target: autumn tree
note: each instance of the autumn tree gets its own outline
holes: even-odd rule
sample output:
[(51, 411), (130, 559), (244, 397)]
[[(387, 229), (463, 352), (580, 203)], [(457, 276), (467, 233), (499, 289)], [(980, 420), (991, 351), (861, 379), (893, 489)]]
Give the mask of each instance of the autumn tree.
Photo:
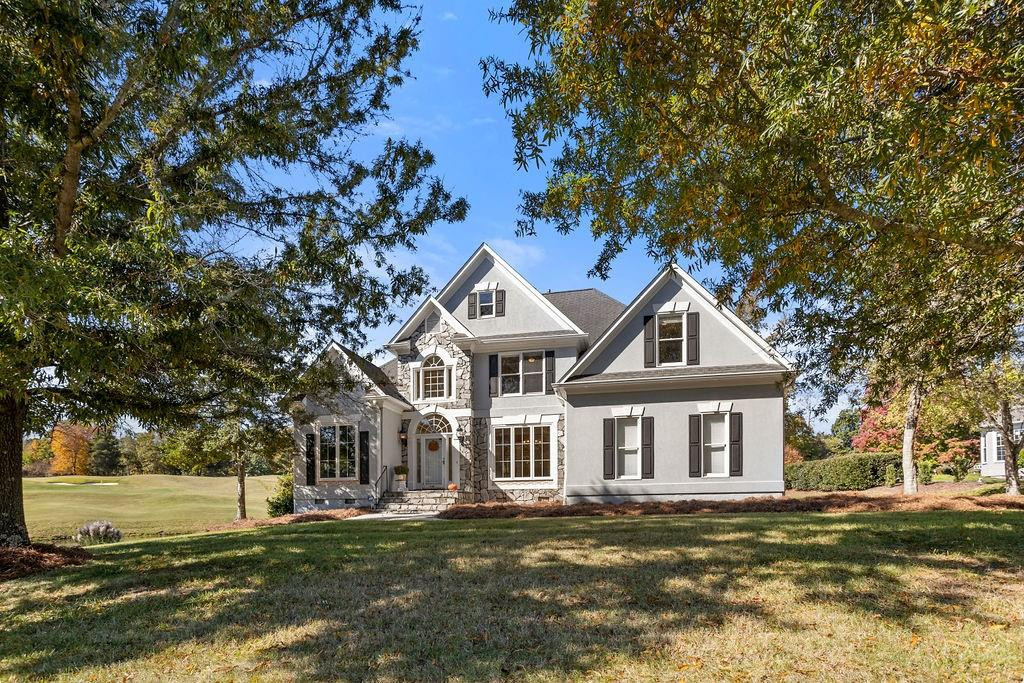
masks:
[(430, 172), (435, 157), (419, 143), (370, 135), (387, 112), (390, 93), (409, 75), (402, 64), (418, 45), (418, 17), (397, 0), (284, 0), (277, 2), (89, 0), (78, 2), (5, 0), (0, 25), (0, 392), (0, 544), (27, 544), (20, 476), (22, 438), (55, 418), (104, 423), (128, 414), (147, 427), (218, 417), (228, 395), (237, 406), (251, 396), (284, 398), (310, 389), (326, 393), (340, 380), (318, 372), (296, 379), (305, 362), (331, 338), (359, 347), (365, 340), (364, 329), (392, 321), (396, 310), (421, 294), (426, 280), (422, 268), (401, 268), (388, 255), (395, 249), (414, 249), (416, 239), (439, 221), (461, 221), (468, 209)]
[(64, 422), (56, 424), (53, 430), (51, 440), (51, 448), (53, 452), (52, 473), (56, 475), (87, 475), (91, 473), (91, 461), (90, 456), (92, 443), (96, 433), (95, 429), (86, 425)]
[[(805, 383), (816, 385), (829, 403), (854, 381), (898, 383), (909, 391), (902, 431), (906, 493), (916, 492), (913, 452), (920, 407), (930, 385), (956, 373), (957, 364), (1007, 348), (1024, 313), (1024, 207), (1021, 191), (1024, 102), (1019, 96), (1024, 54), (1020, 49), (1023, 8), (1008, 0), (973, 5), (803, 0), (794, 3), (706, 2), (653, 0), (574, 3), (515, 0), (494, 18), (522, 27), (534, 60), (523, 65), (492, 58), (482, 61), (485, 91), (502, 98), (516, 140), (515, 159), (523, 168), (545, 162), (546, 185), (522, 196), (520, 230), (528, 234), (546, 222), (565, 234), (585, 225), (603, 245), (592, 272), (606, 277), (616, 256), (632, 242), (641, 240), (653, 257), (722, 266), (715, 291), (724, 303), (759, 301), (758, 313), (785, 313), (784, 342), (794, 351)], [(876, 372), (865, 379), (863, 369), (871, 362)]]

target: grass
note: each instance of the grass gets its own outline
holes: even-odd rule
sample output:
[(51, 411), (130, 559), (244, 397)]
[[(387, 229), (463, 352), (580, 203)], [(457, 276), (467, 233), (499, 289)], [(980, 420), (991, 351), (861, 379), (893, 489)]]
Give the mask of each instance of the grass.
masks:
[[(137, 475), (125, 477), (57, 477), (24, 479), (25, 511), (30, 534), (34, 541), (68, 540), (86, 521), (101, 520), (111, 521), (124, 533), (126, 539), (195, 532), (232, 521), (235, 511), (235, 479), (231, 477), (200, 477), (161, 475)], [(276, 485), (276, 476), (247, 477), (247, 514), (254, 518), (266, 518), (266, 499)]]
[(0, 584), (0, 677), (78, 680), (565, 680), (1020, 680), (1024, 669), (1024, 519), (1020, 512), (940, 512), (905, 513), (728, 515), (414, 522), (346, 521), (271, 527), (99, 546), (93, 563)]

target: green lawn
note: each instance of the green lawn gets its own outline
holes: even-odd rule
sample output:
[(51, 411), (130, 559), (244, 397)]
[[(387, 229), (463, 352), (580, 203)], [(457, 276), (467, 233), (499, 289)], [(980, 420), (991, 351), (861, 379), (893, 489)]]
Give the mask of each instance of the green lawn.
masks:
[(933, 512), (929, 513), (787, 514), (409, 522), (352, 521), (299, 524), (102, 546), (94, 563), (0, 584), (0, 676), (61, 678), (69, 680), (564, 680), (1018, 680), (1024, 672), (1024, 514), (996, 512)]
[[(200, 477), (161, 475), (139, 475), (126, 477), (57, 477), (24, 479), (25, 509), (30, 534), (35, 541), (69, 539), (84, 522), (96, 520), (112, 521), (128, 538), (189, 533), (232, 521), (235, 513), (235, 479), (231, 477)], [(247, 514), (253, 518), (266, 518), (266, 498), (275, 487), (277, 476), (247, 478)]]

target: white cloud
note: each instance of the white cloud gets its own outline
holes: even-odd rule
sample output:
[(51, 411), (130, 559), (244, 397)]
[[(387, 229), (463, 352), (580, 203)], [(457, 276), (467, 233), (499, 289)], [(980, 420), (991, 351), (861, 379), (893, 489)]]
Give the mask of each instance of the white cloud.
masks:
[(504, 238), (495, 238), (487, 241), (501, 256), (518, 269), (526, 270), (544, 261), (546, 257), (546, 251), (537, 244), (528, 242), (523, 239), (515, 240)]
[(497, 122), (495, 118), (489, 117), (474, 117), (469, 122), (471, 126), (489, 125), (493, 124)]
[(441, 20), (446, 22), (455, 21), (459, 18), (455, 13), (450, 11), (445, 11), (440, 17)]
[(444, 80), (450, 77), (454, 73), (454, 69), (448, 66), (432, 67), (430, 70), (438, 80)]
[(379, 121), (374, 128), (374, 133), (381, 137), (408, 136), (414, 138), (435, 136), (459, 130), (462, 126), (443, 114), (436, 114), (430, 117), (402, 116)]

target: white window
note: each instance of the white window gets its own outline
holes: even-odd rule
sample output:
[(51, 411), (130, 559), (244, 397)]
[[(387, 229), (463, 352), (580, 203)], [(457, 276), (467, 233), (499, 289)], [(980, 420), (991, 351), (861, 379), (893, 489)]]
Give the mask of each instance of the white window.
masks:
[(414, 386), (413, 391), (414, 399), (422, 401), (431, 400), (442, 400), (450, 398), (452, 394), (452, 368), (444, 363), (442, 359), (435, 354), (425, 359), (419, 368), (414, 371)]
[(332, 425), (330, 426), (321, 426), (319, 430), (319, 479), (347, 479), (356, 477), (355, 427), (351, 425)]
[(508, 354), (500, 356), (500, 373), (499, 386), (501, 395), (544, 394), (545, 372), (545, 354), (541, 352), (524, 352), (526, 353)]
[(995, 432), (996, 446), (996, 461), (1001, 462), (1005, 461), (1006, 450), (1003, 435), (999, 432)]
[(672, 314), (660, 314), (657, 318), (657, 342), (658, 364), (679, 364), (685, 362), (685, 313), (674, 313)]
[(988, 436), (985, 432), (980, 440), (980, 450), (981, 462), (988, 462), (987, 454), (988, 448), (987, 449)]
[(640, 479), (640, 434), (638, 417), (620, 417), (615, 419), (616, 431), (616, 477), (620, 479)]
[(495, 293), (492, 289), (491, 291), (482, 291), (478, 292), (478, 301), (479, 317), (482, 318), (494, 317), (495, 313), (495, 305), (494, 301)]
[(703, 471), (705, 476), (729, 476), (728, 439), (728, 413), (712, 413), (702, 415), (703, 423), (702, 431), (703, 437)]
[(549, 426), (536, 425), (532, 426), (496, 427), (494, 431), (495, 455), (495, 479), (549, 479), (551, 475), (551, 443)]

